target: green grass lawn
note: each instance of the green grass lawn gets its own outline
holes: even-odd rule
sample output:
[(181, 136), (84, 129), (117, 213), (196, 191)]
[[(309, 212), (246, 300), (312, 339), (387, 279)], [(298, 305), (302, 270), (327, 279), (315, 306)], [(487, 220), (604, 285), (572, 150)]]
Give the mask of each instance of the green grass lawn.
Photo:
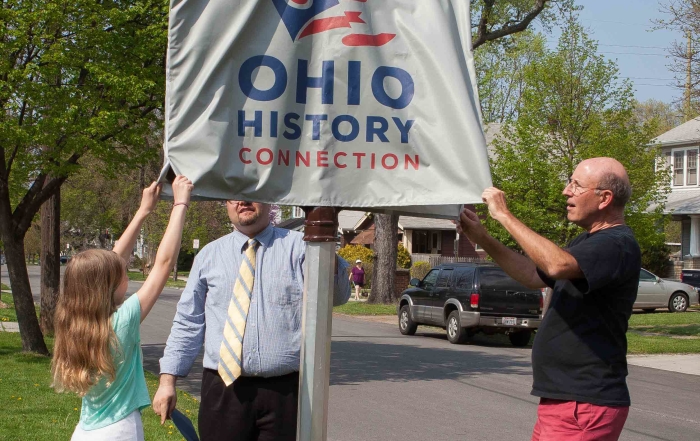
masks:
[(380, 316), (378, 315), (396, 315), (396, 305), (392, 304), (388, 305), (378, 304), (369, 304), (362, 302), (350, 302), (333, 308), (333, 312), (342, 314), (351, 315)]
[(682, 313), (659, 312), (651, 313), (634, 313), (629, 321), (628, 344), (628, 353), (633, 354), (689, 353), (700, 353), (700, 311), (694, 308)]
[[(81, 399), (74, 395), (55, 393), (50, 387), (50, 358), (20, 352), (21, 343), (19, 334), (0, 332), (0, 409), (4, 409), (4, 414), (0, 421), (0, 440), (69, 440), (79, 419)], [(170, 420), (162, 427), (159, 419), (150, 407), (143, 410), (142, 418), (144, 423), (145, 440), (182, 440), (181, 436)], [(188, 394), (178, 391), (178, 409), (190, 417), (197, 427), (198, 401)], [(147, 385), (152, 398), (157, 388), (157, 377), (146, 372)], [(47, 338), (47, 344), (52, 347), (53, 341)]]
[[(178, 280), (176, 281), (172, 280), (172, 275), (166, 283), (166, 287), (175, 288), (184, 288), (186, 285), (186, 281), (182, 280)], [(138, 271), (129, 271), (128, 274), (129, 280), (134, 281), (145, 281), (146, 279), (142, 272)], [(177, 277), (186, 277), (190, 274), (187, 272), (179, 272)]]
[[(13, 297), (11, 293), (1, 293), (0, 298), (1, 301), (8, 305), (8, 308), (4, 308), (0, 309), (0, 321), (7, 322), (16, 322), (17, 320), (16, 311), (14, 307)], [(40, 306), (36, 305), (35, 306), (37, 317), (39, 317), (40, 311)]]
[(0, 283), (0, 290), (5, 290), (9, 291), (10, 289), (11, 288), (3, 283)]
[(700, 353), (700, 339), (688, 339), (674, 338), (662, 336), (650, 336), (640, 335), (634, 332), (627, 332), (628, 346), (628, 354), (689, 354)]

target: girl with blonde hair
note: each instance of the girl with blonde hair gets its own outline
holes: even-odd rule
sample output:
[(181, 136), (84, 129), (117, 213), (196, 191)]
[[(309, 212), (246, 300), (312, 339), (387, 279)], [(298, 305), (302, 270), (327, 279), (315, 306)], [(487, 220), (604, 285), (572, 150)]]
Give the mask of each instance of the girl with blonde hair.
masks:
[(146, 317), (160, 295), (178, 255), (185, 218), (193, 185), (185, 176), (177, 176), (173, 183), (174, 203), (168, 226), (158, 249), (153, 269), (137, 293), (125, 300), (128, 283), (127, 264), (143, 222), (157, 204), (161, 188), (156, 182), (144, 190), (140, 208), (112, 251), (92, 249), (76, 254), (67, 265), (55, 317), (55, 343), (52, 364), (53, 386), (58, 392), (67, 391), (76, 393), (83, 398), (80, 420), (72, 436), (72, 441), (127, 440), (144, 440), (140, 411), (151, 404), (143, 370), (140, 342), (140, 324)]

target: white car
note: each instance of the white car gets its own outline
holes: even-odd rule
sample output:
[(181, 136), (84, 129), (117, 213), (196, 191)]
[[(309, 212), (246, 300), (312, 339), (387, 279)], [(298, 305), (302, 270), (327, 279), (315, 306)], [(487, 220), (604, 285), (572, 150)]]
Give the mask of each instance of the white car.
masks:
[(690, 305), (699, 303), (699, 294), (695, 287), (684, 283), (659, 278), (655, 275), (645, 269), (641, 269), (640, 274), (639, 286), (636, 300), (633, 307), (635, 309), (641, 309), (647, 312), (652, 312), (658, 308), (667, 308), (671, 312), (685, 312)]

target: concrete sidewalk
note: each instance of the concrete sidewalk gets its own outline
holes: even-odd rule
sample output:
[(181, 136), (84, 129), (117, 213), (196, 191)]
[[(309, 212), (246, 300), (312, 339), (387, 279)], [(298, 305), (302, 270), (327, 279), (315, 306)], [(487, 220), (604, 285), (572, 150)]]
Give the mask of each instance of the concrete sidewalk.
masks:
[(662, 355), (649, 355), (627, 356), (628, 364), (644, 367), (680, 373), (700, 376), (700, 354), (666, 354)]

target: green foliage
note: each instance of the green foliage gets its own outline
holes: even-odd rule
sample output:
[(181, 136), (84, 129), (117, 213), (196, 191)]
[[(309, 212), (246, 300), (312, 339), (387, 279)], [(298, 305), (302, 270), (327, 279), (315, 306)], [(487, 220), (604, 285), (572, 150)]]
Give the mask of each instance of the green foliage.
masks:
[(545, 54), (545, 35), (528, 30), (510, 37), (510, 44), (487, 44), (483, 46), (474, 54), (482, 115), (485, 123), (502, 123), (515, 118), (522, 103), (521, 96), (524, 80), (524, 68), (531, 62)]
[(409, 269), (411, 266), (411, 256), (409, 252), (404, 248), (402, 244), (399, 244), (397, 254), (397, 268)]
[(661, 235), (661, 239), (659, 239), (656, 236), (650, 240), (654, 241), (650, 244), (647, 244), (642, 250), (642, 267), (662, 277), (666, 277), (667, 270), (670, 263), (669, 258), (670, 250), (663, 240), (665, 236)]
[(333, 308), (333, 312), (348, 315), (371, 316), (385, 316), (387, 315), (392, 316), (397, 314), (396, 307), (394, 304), (389, 305), (381, 304), (371, 304), (363, 302), (349, 302), (347, 303)]
[[(225, 202), (199, 201), (192, 201), (188, 209), (182, 238), (181, 253), (187, 253), (194, 252), (193, 244), (194, 238), (199, 240), (200, 250), (207, 244), (233, 231), (226, 211)], [(162, 200), (144, 224), (144, 229), (146, 240), (152, 250), (156, 249), (166, 229), (170, 216), (172, 204)]]
[(356, 260), (359, 259), (361, 260), (366, 271), (368, 266), (369, 268), (374, 260), (374, 252), (370, 249), (361, 245), (347, 245), (338, 250), (338, 255), (344, 259), (351, 264), (354, 265)]
[(410, 278), (417, 278), (421, 280), (424, 278), (431, 269), (429, 262), (420, 261), (414, 263), (410, 270)]
[[(0, 332), (0, 351), (3, 355), (0, 359), (0, 405), (5, 409), (12, 409), (0, 422), (0, 440), (65, 440), (70, 438), (80, 417), (81, 399), (73, 393), (56, 393), (51, 387), (50, 358), (23, 352), (19, 334), (14, 333)], [(146, 439), (156, 441), (179, 440), (183, 438), (170, 420), (161, 427), (159, 417), (149, 408), (144, 410), (142, 417)], [(196, 428), (199, 402), (190, 395), (178, 390), (177, 408), (191, 418)], [(150, 397), (154, 396), (158, 386), (158, 377), (146, 371), (145, 375)], [(47, 338), (47, 344), (52, 347), (52, 339)]]
[[(627, 169), (634, 192), (626, 210), (626, 222), (633, 229), (643, 251), (648, 256), (663, 243), (663, 221), (662, 208), (667, 190), (667, 172), (662, 169), (655, 171), (656, 149), (646, 147), (654, 136), (648, 126), (640, 124), (635, 117), (632, 85), (627, 81), (619, 81), (617, 64), (597, 53), (597, 44), (589, 38), (573, 17), (563, 32), (556, 49), (533, 61), (524, 71), (524, 89), (517, 121), (505, 125), (501, 137), (495, 141), (495, 159), (492, 164), (493, 183), (507, 194), (510, 211), (536, 231), (560, 245), (564, 245), (583, 230), (567, 220), (565, 198), (561, 194), (567, 179), (581, 160), (592, 157), (606, 156), (618, 159)], [(489, 218), (486, 222), (490, 232), (508, 246), (517, 247), (510, 235), (496, 222)], [(654, 210), (647, 212), (650, 206), (656, 206)]]

